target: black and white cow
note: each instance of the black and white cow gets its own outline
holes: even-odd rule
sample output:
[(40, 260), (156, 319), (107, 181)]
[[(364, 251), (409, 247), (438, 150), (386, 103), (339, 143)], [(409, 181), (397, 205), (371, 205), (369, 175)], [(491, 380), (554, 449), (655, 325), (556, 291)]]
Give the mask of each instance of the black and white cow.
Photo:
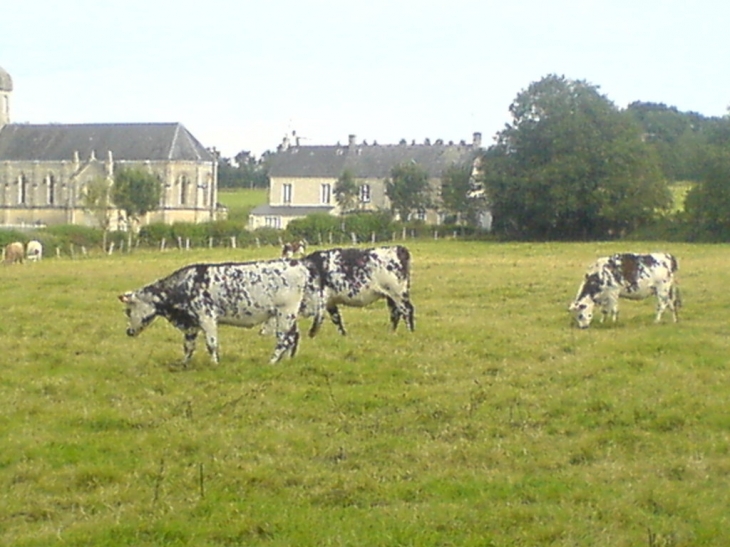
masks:
[[(347, 334), (337, 305), (364, 307), (381, 298), (385, 298), (389, 309), (392, 328), (396, 329), (401, 317), (410, 331), (414, 331), (414, 308), (410, 300), (410, 253), (405, 246), (398, 246), (363, 249), (355, 248), (338, 248), (316, 251), (306, 256), (302, 261), (310, 263), (320, 274), (326, 303), (326, 310), (342, 335)], [(313, 337), (319, 325), (315, 321), (309, 335)]]
[(287, 352), (293, 357), (298, 349), (299, 333), (296, 320), (298, 315), (315, 316), (315, 324), (322, 324), (324, 304), (319, 274), (300, 261), (290, 260), (273, 260), (258, 262), (210, 264), (196, 264), (185, 267), (140, 289), (120, 295), (119, 299), (125, 304), (129, 323), (127, 330), (128, 336), (136, 336), (158, 316), (164, 317), (184, 333), (185, 364), (191, 359), (199, 332), (203, 330), (208, 351), (214, 363), (218, 363), (218, 324), (224, 324), (249, 328), (268, 321), (275, 327), (277, 342), (270, 363), (277, 363)]
[(297, 256), (301, 257), (306, 254), (307, 244), (305, 240), (301, 240), (294, 242), (290, 242), (283, 244), (282, 249), (282, 258), (294, 258)]
[(657, 298), (657, 304), (655, 322), (659, 322), (665, 309), (669, 308), (676, 323), (678, 319), (677, 311), (681, 304), (678, 286), (674, 277), (678, 269), (677, 260), (673, 255), (665, 253), (639, 254), (625, 253), (600, 258), (588, 269), (574, 301), (569, 308), (580, 328), (586, 328), (591, 324), (595, 305), (599, 306), (602, 312), (601, 323), (610, 312), (613, 321), (617, 320), (619, 298), (642, 300), (654, 294)]

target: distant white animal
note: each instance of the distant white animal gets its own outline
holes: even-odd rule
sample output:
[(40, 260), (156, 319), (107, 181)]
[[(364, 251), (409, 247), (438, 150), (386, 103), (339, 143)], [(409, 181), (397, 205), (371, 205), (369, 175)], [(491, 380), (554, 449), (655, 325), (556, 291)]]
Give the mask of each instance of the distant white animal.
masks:
[(40, 261), (42, 258), (43, 250), (43, 246), (38, 240), (32, 240), (27, 243), (26, 250), (26, 258), (30, 261)]
[(678, 320), (677, 311), (681, 304), (681, 299), (675, 277), (678, 267), (677, 260), (673, 255), (664, 253), (640, 254), (624, 253), (600, 258), (588, 268), (574, 301), (569, 307), (579, 328), (587, 328), (591, 323), (595, 306), (599, 306), (602, 312), (601, 323), (610, 312), (614, 323), (618, 316), (618, 298), (641, 300), (653, 295), (657, 297), (657, 304), (655, 322), (659, 322), (666, 308), (672, 312), (674, 323)]
[(7, 264), (22, 263), (24, 258), (24, 248), (22, 242), (13, 242), (5, 246), (4, 253), (4, 262)]

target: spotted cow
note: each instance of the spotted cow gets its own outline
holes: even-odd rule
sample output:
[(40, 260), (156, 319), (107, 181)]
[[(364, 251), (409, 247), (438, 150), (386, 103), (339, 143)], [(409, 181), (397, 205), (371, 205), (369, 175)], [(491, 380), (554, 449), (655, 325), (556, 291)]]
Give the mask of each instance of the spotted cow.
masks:
[(293, 258), (297, 256), (301, 257), (305, 255), (307, 246), (306, 241), (302, 240), (298, 240), (300, 241), (285, 243), (282, 247), (282, 258)]
[(22, 263), (24, 258), (24, 245), (20, 242), (13, 242), (5, 246), (4, 253), (4, 262), (7, 264)]
[(666, 308), (672, 312), (674, 323), (678, 320), (677, 311), (681, 304), (679, 289), (675, 277), (678, 267), (677, 260), (673, 255), (665, 253), (639, 254), (625, 253), (600, 258), (587, 270), (574, 301), (569, 307), (579, 328), (587, 328), (591, 323), (595, 306), (599, 306), (602, 312), (601, 323), (610, 312), (613, 321), (618, 320), (618, 298), (641, 300), (655, 294), (657, 300), (655, 322), (659, 322)]
[[(385, 298), (390, 312), (390, 320), (394, 331), (402, 317), (410, 331), (414, 331), (414, 308), (410, 300), (410, 270), (411, 260), (410, 253), (405, 246), (398, 246), (363, 249), (355, 248), (338, 248), (316, 251), (306, 256), (303, 261), (309, 263), (320, 273), (326, 302), (326, 310), (342, 335), (347, 334), (337, 305), (364, 307), (381, 298)], [(311, 337), (319, 326), (314, 323), (310, 332)]]
[(314, 316), (316, 324), (321, 324), (324, 305), (319, 276), (309, 266), (299, 261), (279, 260), (241, 263), (195, 264), (183, 268), (140, 289), (120, 295), (119, 299), (125, 304), (128, 321), (127, 335), (136, 337), (158, 316), (164, 317), (184, 333), (184, 352), (185, 364), (189, 361), (195, 348), (196, 339), (200, 331), (204, 332), (207, 349), (214, 363), (218, 363), (218, 325), (223, 324), (249, 328), (268, 321), (275, 327), (277, 341), (270, 363), (275, 364), (288, 352), (293, 358), (298, 348), (299, 332), (296, 320), (298, 315)]

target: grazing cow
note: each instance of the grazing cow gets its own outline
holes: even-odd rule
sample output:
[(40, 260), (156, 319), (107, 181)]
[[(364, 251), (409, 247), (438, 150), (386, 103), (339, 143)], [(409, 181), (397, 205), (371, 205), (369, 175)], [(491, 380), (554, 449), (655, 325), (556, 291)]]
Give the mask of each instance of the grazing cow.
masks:
[(210, 264), (196, 264), (185, 267), (140, 289), (120, 295), (119, 299), (125, 304), (129, 323), (127, 330), (128, 336), (136, 336), (158, 316), (164, 317), (184, 333), (185, 364), (189, 361), (195, 348), (196, 338), (201, 330), (205, 335), (207, 349), (214, 363), (218, 363), (218, 324), (225, 324), (249, 328), (268, 321), (275, 325), (277, 341), (270, 363), (277, 363), (287, 351), (293, 358), (298, 348), (299, 332), (296, 321), (298, 314), (315, 317), (315, 323), (321, 324), (323, 313), (323, 296), (318, 275), (307, 265), (299, 261), (278, 260), (259, 262)]
[(11, 243), (7, 245), (4, 250), (4, 262), (7, 264), (13, 264), (17, 262), (22, 263), (24, 258), (24, 247), (22, 243), (17, 241)]
[(294, 258), (296, 256), (302, 257), (305, 255), (307, 246), (306, 241), (300, 240), (296, 242), (285, 243), (282, 248), (282, 257), (288, 259)]
[[(391, 247), (383, 247), (366, 249), (350, 248), (338, 248), (313, 252), (302, 260), (311, 264), (320, 273), (325, 294), (326, 310), (342, 335), (346, 334), (338, 308), (340, 304), (345, 306), (364, 307), (381, 298), (385, 298), (389, 309), (392, 328), (396, 329), (402, 317), (410, 331), (414, 331), (414, 308), (410, 300), (410, 253), (406, 247), (398, 245)], [(313, 324), (309, 336), (314, 336), (319, 325)]]
[(30, 261), (40, 261), (42, 258), (43, 249), (42, 244), (36, 240), (32, 240), (27, 243), (26, 250), (26, 258)]
[(592, 321), (594, 308), (597, 304), (602, 310), (601, 323), (610, 312), (614, 323), (618, 316), (618, 298), (641, 300), (653, 295), (657, 296), (657, 304), (655, 322), (659, 322), (665, 309), (669, 308), (672, 313), (674, 322), (678, 322), (677, 311), (681, 304), (679, 289), (675, 279), (675, 274), (678, 269), (677, 261), (673, 255), (664, 253), (642, 254), (623, 253), (600, 258), (588, 269), (574, 301), (569, 308), (580, 328), (587, 328)]

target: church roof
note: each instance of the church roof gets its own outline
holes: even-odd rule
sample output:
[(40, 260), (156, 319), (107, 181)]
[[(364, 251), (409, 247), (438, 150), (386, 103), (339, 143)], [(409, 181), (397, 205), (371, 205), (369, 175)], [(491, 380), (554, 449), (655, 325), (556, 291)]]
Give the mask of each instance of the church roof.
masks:
[(115, 161), (213, 161), (214, 156), (180, 123), (141, 123), (137, 124), (8, 124), (0, 128), (0, 161), (55, 161), (72, 160), (76, 151), (81, 159), (88, 159), (93, 152), (99, 160), (105, 159), (110, 150)]
[(426, 170), (431, 178), (440, 178), (443, 172), (449, 165), (469, 163), (473, 160), (477, 149), (470, 144), (442, 144), (356, 145), (352, 144), (343, 146), (293, 146), (279, 151), (272, 156), (269, 173), (271, 177), (312, 177), (337, 178), (346, 170), (350, 171), (355, 178), (387, 178), (395, 165), (412, 162)]
[(13, 85), (12, 80), (9, 74), (0, 66), (0, 91), (13, 91)]

